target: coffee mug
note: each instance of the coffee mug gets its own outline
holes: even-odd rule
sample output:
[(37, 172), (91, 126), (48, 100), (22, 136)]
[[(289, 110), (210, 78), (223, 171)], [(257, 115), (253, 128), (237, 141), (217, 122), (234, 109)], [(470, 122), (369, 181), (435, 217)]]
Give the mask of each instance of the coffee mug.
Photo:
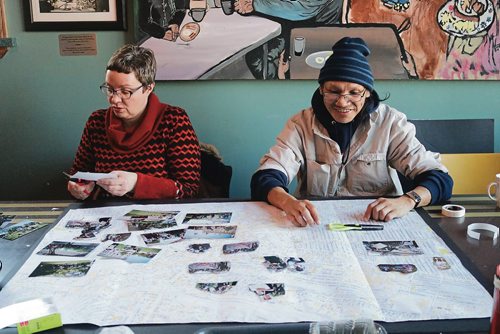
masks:
[[(496, 178), (495, 182), (490, 183), (488, 187), (488, 195), (492, 200), (496, 201), (496, 204), (499, 209), (500, 207), (500, 174), (496, 174)], [(491, 193), (493, 187), (495, 190), (493, 194)]]

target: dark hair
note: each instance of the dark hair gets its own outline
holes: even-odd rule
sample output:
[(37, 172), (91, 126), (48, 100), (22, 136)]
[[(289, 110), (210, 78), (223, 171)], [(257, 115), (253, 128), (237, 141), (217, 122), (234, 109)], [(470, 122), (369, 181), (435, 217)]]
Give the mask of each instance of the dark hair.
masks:
[(131, 44), (126, 44), (114, 52), (107, 64), (106, 70), (109, 70), (127, 74), (133, 73), (140, 82), (145, 86), (154, 83), (156, 72), (156, 62), (153, 51), (149, 49)]

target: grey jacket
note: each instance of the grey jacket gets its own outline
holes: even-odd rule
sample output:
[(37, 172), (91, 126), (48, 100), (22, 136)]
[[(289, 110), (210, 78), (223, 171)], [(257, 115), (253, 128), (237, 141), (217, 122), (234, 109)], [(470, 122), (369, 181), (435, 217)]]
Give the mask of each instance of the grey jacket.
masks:
[(404, 114), (384, 104), (380, 105), (370, 116), (369, 121), (359, 125), (351, 140), (349, 158), (344, 166), (342, 166), (342, 155), (338, 144), (330, 138), (326, 129), (322, 126), (311, 108), (303, 110), (289, 119), (284, 128), (277, 138), (277, 142), (261, 160), (259, 169), (276, 169), (287, 175), (289, 184), (297, 176), (298, 185), (295, 195), (300, 197), (315, 196), (327, 197), (332, 196), (381, 196), (402, 195), (402, 190), (396, 170), (411, 179), (424, 172), (436, 169), (447, 172), (446, 168), (441, 164), (439, 154), (427, 151), (415, 136), (415, 126), (408, 122)]

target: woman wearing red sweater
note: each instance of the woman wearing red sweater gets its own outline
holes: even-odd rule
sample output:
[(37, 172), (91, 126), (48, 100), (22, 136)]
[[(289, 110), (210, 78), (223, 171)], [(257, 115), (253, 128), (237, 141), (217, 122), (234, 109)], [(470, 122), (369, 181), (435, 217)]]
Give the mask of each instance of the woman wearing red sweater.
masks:
[(198, 140), (189, 118), (183, 109), (160, 102), (157, 96), (153, 93), (156, 64), (153, 52), (148, 49), (133, 45), (125, 45), (116, 51), (109, 60), (106, 69), (105, 82), (99, 87), (108, 98), (109, 108), (98, 110), (92, 113), (87, 122), (71, 170), (71, 174), (80, 171), (107, 173), (112, 171), (117, 177), (85, 183), (68, 182), (68, 190), (76, 199), (116, 197), (126, 196), (136, 199), (182, 198), (195, 196), (198, 190), (200, 177), (200, 149)]

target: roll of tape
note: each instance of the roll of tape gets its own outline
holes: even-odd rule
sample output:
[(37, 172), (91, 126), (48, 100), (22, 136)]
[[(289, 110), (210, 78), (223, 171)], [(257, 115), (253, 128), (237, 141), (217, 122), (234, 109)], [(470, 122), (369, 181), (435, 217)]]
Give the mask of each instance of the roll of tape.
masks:
[(479, 240), (481, 236), (481, 232), (477, 232), (474, 230), (485, 230), (489, 231), (493, 233), (493, 241), (495, 241), (498, 237), (499, 232), (499, 228), (491, 224), (483, 223), (473, 223), (468, 226), (467, 231), (467, 235), (472, 238)]
[(463, 217), (465, 214), (465, 209), (463, 206), (452, 204), (449, 204), (442, 206), (442, 215), (446, 216), (447, 217), (454, 217), (452, 218)]

